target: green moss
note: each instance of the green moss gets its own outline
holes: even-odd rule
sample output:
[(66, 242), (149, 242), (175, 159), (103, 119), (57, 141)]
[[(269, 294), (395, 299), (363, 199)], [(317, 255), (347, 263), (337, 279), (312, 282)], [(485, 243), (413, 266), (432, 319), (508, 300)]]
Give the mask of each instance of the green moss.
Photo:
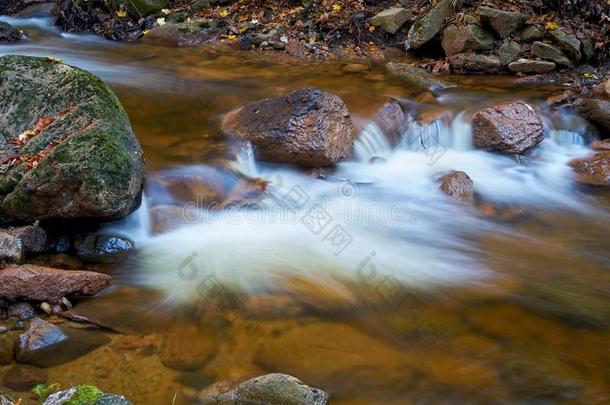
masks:
[(64, 405), (92, 405), (96, 403), (104, 394), (97, 387), (89, 385), (82, 385), (75, 387), (76, 391), (72, 397), (68, 401), (64, 402)]

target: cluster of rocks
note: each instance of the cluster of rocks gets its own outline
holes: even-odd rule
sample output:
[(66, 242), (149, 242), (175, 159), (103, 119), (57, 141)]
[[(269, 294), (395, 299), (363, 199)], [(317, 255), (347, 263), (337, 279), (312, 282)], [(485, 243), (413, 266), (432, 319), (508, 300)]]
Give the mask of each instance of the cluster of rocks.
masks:
[(418, 49), (439, 38), (453, 71), (457, 73), (494, 73), (507, 69), (513, 72), (526, 74), (547, 73), (561, 67), (572, 68), (595, 58), (594, 42), (589, 38), (579, 38), (558, 26), (540, 27), (534, 24), (527, 25), (528, 16), (522, 13), (481, 6), (467, 14), (459, 12), (455, 6), (458, 2), (443, 0), (412, 25), (409, 31), (406, 45), (407, 49)]

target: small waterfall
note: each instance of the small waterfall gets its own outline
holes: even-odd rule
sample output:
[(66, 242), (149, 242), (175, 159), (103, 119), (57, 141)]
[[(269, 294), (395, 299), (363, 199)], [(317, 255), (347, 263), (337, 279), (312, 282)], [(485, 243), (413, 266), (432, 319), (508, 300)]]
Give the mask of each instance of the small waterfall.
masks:
[(472, 149), (471, 125), (465, 118), (465, 113), (461, 112), (449, 125), (444, 119), (438, 119), (428, 124), (423, 125), (414, 121), (409, 124), (407, 129), (403, 135), (399, 144), (400, 148), (411, 151), (428, 152), (451, 149), (461, 151), (467, 151)]
[(569, 130), (563, 129), (553, 130), (549, 131), (549, 137), (560, 146), (585, 146), (586, 142), (584, 138), (581, 134)]
[(386, 136), (377, 123), (373, 122), (367, 124), (354, 144), (354, 152), (357, 160), (363, 162), (369, 162), (371, 158), (378, 157), (382, 157), (384, 158), (390, 155), (392, 150), (391, 146)]
[(124, 219), (116, 223), (110, 224), (102, 229), (99, 233), (105, 233), (124, 236), (135, 242), (136, 246), (149, 239), (152, 234), (152, 227), (150, 217), (150, 213), (148, 201), (146, 195), (142, 193), (142, 201), (140, 207), (129, 215)]
[(250, 142), (245, 141), (239, 145), (239, 149), (236, 160), (237, 169), (244, 175), (252, 178), (259, 177), (259, 173), (254, 155), (254, 151), (252, 146)]

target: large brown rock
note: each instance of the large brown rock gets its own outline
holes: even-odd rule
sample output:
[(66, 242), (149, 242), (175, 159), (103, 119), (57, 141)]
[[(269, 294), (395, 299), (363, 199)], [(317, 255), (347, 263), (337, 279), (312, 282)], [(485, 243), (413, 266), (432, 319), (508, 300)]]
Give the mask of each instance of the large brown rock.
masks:
[(569, 164), (573, 169), (577, 177), (577, 181), (583, 184), (599, 186), (610, 186), (610, 151), (602, 151), (591, 156), (577, 159), (570, 161)]
[(534, 74), (543, 73), (547, 73), (555, 70), (556, 66), (555, 62), (549, 61), (544, 61), (540, 60), (530, 59), (521, 58), (513, 62), (508, 65), (508, 69), (516, 73)]
[(56, 302), (67, 295), (94, 295), (109, 287), (112, 283), (111, 277), (103, 274), (88, 271), (62, 270), (34, 265), (11, 265), (0, 269), (0, 298), (14, 299), (21, 298), (30, 300)]
[(480, 26), (473, 24), (469, 24), (464, 27), (459, 27), (452, 24), (447, 27), (443, 32), (442, 42), (442, 46), (447, 55), (451, 55), (465, 52), (470, 50), (475, 51), (483, 51), (492, 49), (494, 41), (493, 36)]
[(369, 23), (374, 26), (380, 26), (386, 33), (394, 34), (403, 26), (406, 21), (412, 18), (412, 13), (407, 9), (400, 7), (394, 7), (382, 11), (369, 19)]
[(610, 101), (595, 99), (586, 99), (581, 102), (578, 108), (578, 112), (598, 129), (602, 138), (610, 138)]
[(346, 105), (341, 98), (315, 88), (308, 88), (295, 91), (286, 97), (256, 101), (226, 114), (222, 122), (222, 128), (224, 132), (246, 139), (252, 143), (257, 157), (263, 160), (281, 163), (287, 163), (310, 167), (317, 166), (331, 165), (351, 154), (356, 132)]
[(224, 382), (216, 383), (204, 390), (199, 396), (199, 404), (245, 404), (249, 403), (256, 404), (285, 405), (325, 405), (329, 403), (329, 395), (321, 390), (307, 386), (298, 379), (286, 374), (275, 373), (253, 378), (242, 383)]
[(162, 341), (158, 351), (159, 356), (163, 365), (171, 369), (188, 372), (196, 371), (202, 368), (217, 354), (219, 344), (214, 335), (207, 333), (202, 333), (193, 326), (175, 327), (171, 328), (163, 334)]
[(449, 61), (453, 70), (457, 73), (496, 73), (501, 69), (502, 65), (500, 58), (494, 55), (486, 55), (471, 53), (460, 53), (449, 56)]
[(476, 147), (489, 151), (509, 153), (522, 153), (540, 143), (544, 138), (544, 130), (542, 120), (540, 116), (533, 107), (520, 101), (496, 106), (479, 111), (474, 116), (472, 125), (473, 141)]

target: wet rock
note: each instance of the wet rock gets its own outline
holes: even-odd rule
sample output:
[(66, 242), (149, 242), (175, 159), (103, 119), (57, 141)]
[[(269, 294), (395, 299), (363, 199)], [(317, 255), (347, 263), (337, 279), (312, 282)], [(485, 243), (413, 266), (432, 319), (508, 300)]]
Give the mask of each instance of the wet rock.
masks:
[[(375, 339), (350, 326), (328, 322), (322, 322), (293, 327), (263, 340), (255, 358), (256, 363), (267, 369), (281, 370), (293, 375), (297, 375), (309, 384), (320, 385), (333, 381), (340, 388), (347, 389), (354, 394), (367, 392), (374, 387), (379, 389), (384, 387), (394, 389), (405, 386), (411, 377), (409, 359), (401, 352), (380, 340)], [(337, 353), (350, 353), (354, 355), (337, 356)], [(358, 381), (357, 388), (352, 382)]]
[(91, 263), (112, 261), (118, 255), (134, 249), (134, 242), (125, 237), (114, 235), (85, 234), (77, 236), (74, 242), (74, 248), (78, 257), (83, 261)]
[(43, 369), (26, 365), (17, 365), (7, 370), (2, 380), (2, 386), (16, 392), (24, 392), (29, 391), (37, 385), (40, 384), (45, 384), (47, 381), (47, 372)]
[(24, 333), (20, 335), (16, 345), (15, 354), (17, 361), (24, 363), (29, 363), (38, 351), (52, 347), (67, 340), (68, 336), (58, 327), (39, 318), (35, 318), (30, 321), (28, 326)]
[(515, 102), (496, 106), (479, 111), (474, 115), (472, 129), (474, 146), (488, 151), (520, 154), (535, 146), (544, 139), (544, 130), (542, 120), (540, 116), (533, 107), (523, 102)]
[(20, 298), (39, 301), (58, 302), (64, 297), (70, 295), (95, 295), (108, 287), (112, 284), (112, 280), (108, 275), (86, 271), (62, 270), (33, 265), (11, 265), (0, 270), (0, 297), (12, 299)]
[(14, 405), (14, 403), (8, 396), (1, 394), (0, 395), (0, 405)]
[(105, 394), (96, 387), (89, 385), (81, 385), (60, 391), (52, 394), (44, 401), (43, 405), (60, 405), (64, 404), (89, 405), (131, 405), (131, 402), (124, 397), (117, 395), (109, 394)]
[(610, 140), (603, 140), (599, 141), (596, 141), (592, 142), (590, 146), (592, 150), (601, 151), (610, 151)]
[(218, 343), (214, 336), (206, 333), (199, 332), (195, 327), (189, 326), (171, 328), (163, 335), (161, 344), (158, 351), (159, 356), (163, 365), (171, 369), (182, 371), (196, 371), (202, 368), (216, 355), (218, 348)]
[(7, 263), (19, 263), (23, 262), (24, 258), (24, 253), (22, 241), (10, 234), (6, 232), (0, 230), (0, 261)]
[(443, 48), (448, 56), (472, 50), (473, 51), (483, 51), (492, 49), (494, 41), (494, 38), (484, 29), (477, 25), (471, 24), (464, 27), (458, 27), (452, 24), (447, 27), (443, 32), (442, 41), (441, 43)]
[(309, 387), (296, 378), (289, 375), (276, 373), (257, 377), (241, 383), (225, 382), (216, 383), (203, 391), (199, 396), (199, 400), (201, 404), (235, 403), (261, 403), (273, 405), (282, 405), (286, 404), (297, 405), (325, 405), (329, 403), (329, 395), (323, 391), (318, 389)]
[(527, 19), (527, 16), (521, 13), (505, 11), (483, 6), (477, 9), (477, 12), (481, 21), (485, 24), (489, 25), (501, 38), (505, 38), (518, 29), (524, 24)]
[(162, 25), (158, 25), (152, 28), (143, 38), (144, 42), (177, 47), (192, 47), (202, 45), (215, 39), (218, 35), (218, 29), (210, 26), (210, 24), (204, 21), (196, 21), (192, 22), (170, 23)]
[(150, 220), (153, 234), (157, 235), (170, 232), (179, 228), (184, 225), (192, 222), (198, 218), (196, 212), (192, 215), (185, 211), (185, 208), (172, 205), (161, 205), (152, 208), (150, 211)]
[(542, 40), (544, 38), (544, 34), (534, 25), (529, 25), (521, 30), (520, 33), (520, 37), (523, 42), (530, 43), (536, 41)]
[(29, 303), (25, 302), (19, 302), (21, 303), (16, 303), (9, 306), (7, 312), (9, 316), (23, 320), (27, 320), (31, 318), (35, 315), (35, 310), (33, 306)]
[(419, 48), (431, 40), (440, 33), (447, 19), (454, 14), (454, 6), (455, 2), (451, 0), (442, 0), (424, 16), (416, 21), (414, 23), (410, 29), (408, 34), (406, 46), (410, 49), (415, 49)]
[(509, 64), (508, 69), (516, 73), (534, 74), (547, 73), (555, 70), (556, 66), (555, 62), (527, 59), (522, 58)]
[(370, 18), (369, 22), (371, 25), (381, 27), (386, 33), (394, 34), (403, 26), (406, 21), (410, 20), (413, 16), (409, 10), (401, 7), (394, 7), (383, 11)]
[(100, 79), (87, 72), (64, 64), (53, 59), (10, 55), (0, 57), (0, 92), (3, 96), (0, 102), (0, 157), (9, 161), (2, 166), (0, 177), (2, 201), (0, 205), (0, 220), (7, 222), (32, 222), (39, 219), (72, 219), (81, 218), (114, 219), (127, 215), (140, 203), (143, 174), (143, 158), (141, 149), (132, 131), (127, 115), (114, 94)]
[(22, 10), (14, 14), (14, 16), (20, 18), (26, 18), (47, 17), (53, 15), (55, 11), (55, 4), (52, 2), (41, 2), (39, 3), (35, 3), (28, 6)]
[(570, 58), (576, 62), (580, 61), (582, 56), (581, 53), (581, 42), (572, 34), (568, 34), (561, 30), (554, 30), (549, 33), (549, 36), (552, 41), (567, 54)]
[(404, 63), (390, 62), (386, 64), (386, 69), (393, 75), (405, 80), (411, 85), (418, 89), (428, 90), (434, 92), (454, 87), (455, 85), (445, 81), (432, 74), (427, 72), (422, 69)]
[(473, 181), (464, 171), (454, 171), (438, 179), (440, 183), (439, 189), (448, 196), (453, 199), (468, 202), (473, 201), (474, 193)]
[(521, 46), (515, 41), (505, 40), (499, 49), (498, 52), (502, 66), (506, 66), (512, 62), (518, 59), (521, 53)]
[(578, 111), (581, 115), (598, 129), (602, 138), (610, 138), (610, 101), (595, 99), (585, 99), (579, 104)]
[(5, 43), (13, 42), (17, 41), (21, 39), (23, 35), (20, 31), (13, 28), (10, 24), (0, 21), (0, 44)]
[(487, 55), (468, 53), (462, 53), (453, 55), (448, 58), (453, 69), (457, 73), (496, 73), (501, 69), (502, 65), (500, 58), (493, 55)]
[(392, 145), (398, 144), (402, 135), (406, 129), (408, 124), (408, 120), (400, 104), (394, 100), (390, 100), (383, 105), (383, 107), (378, 110), (372, 121), (376, 124)]
[(577, 159), (568, 162), (576, 174), (578, 181), (583, 184), (598, 186), (610, 186), (610, 152), (604, 151), (591, 156)]
[(537, 41), (532, 44), (531, 50), (531, 54), (536, 57), (547, 60), (552, 61), (559, 65), (570, 67), (573, 67), (573, 64), (563, 51), (549, 44)]
[(255, 153), (260, 159), (273, 162), (295, 164), (307, 167), (331, 165), (350, 155), (356, 134), (354, 126), (346, 106), (341, 98), (314, 88), (296, 90), (286, 97), (256, 101), (226, 114), (222, 122), (222, 128), (224, 132), (250, 141), (254, 147)]
[(295, 58), (302, 58), (306, 56), (308, 52), (304, 45), (300, 41), (296, 39), (290, 39), (285, 46), (285, 52), (289, 55)]
[(47, 235), (45, 230), (40, 226), (38, 222), (33, 223), (35, 224), (9, 229), (8, 232), (21, 241), (23, 248), (26, 253), (39, 253), (45, 251), (47, 247)]
[(132, 403), (123, 396), (111, 394), (103, 394), (95, 403), (95, 405), (132, 405)]

